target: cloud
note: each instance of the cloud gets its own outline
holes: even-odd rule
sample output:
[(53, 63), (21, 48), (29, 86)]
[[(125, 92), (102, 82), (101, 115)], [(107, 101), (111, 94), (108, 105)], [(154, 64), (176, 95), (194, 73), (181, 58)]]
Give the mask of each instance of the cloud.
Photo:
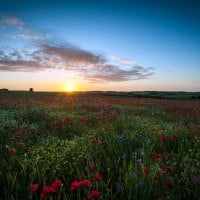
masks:
[(20, 72), (37, 72), (51, 69), (55, 69), (57, 65), (55, 65), (59, 62), (54, 57), (50, 57), (40, 50), (33, 51), (29, 51), (24, 49), (23, 50), (11, 49), (9, 52), (5, 49), (0, 51), (0, 71)]
[[(46, 38), (50, 35), (46, 34), (37, 32), (33, 30), (24, 22), (20, 19), (16, 17), (12, 16), (2, 15), (0, 17), (0, 28), (2, 29), (0, 33), (0, 36), (5, 38), (17, 40), (17, 39), (31, 42), (32, 43), (38, 43), (39, 41), (46, 40)], [(12, 32), (10, 28), (10, 27), (12, 27)]]
[(24, 22), (18, 18), (13, 16), (2, 16), (0, 17), (1, 23), (1, 24), (7, 26), (22, 27), (24, 26)]
[(110, 60), (120, 63), (118, 64), (127, 65), (133, 65), (134, 63), (132, 60), (120, 57), (121, 56), (116, 56), (111, 54), (107, 56), (110, 58), (108, 59), (112, 59)]
[(106, 65), (105, 66), (101, 66), (92, 74), (87, 76), (87, 80), (88, 79), (92, 81), (98, 81), (96, 80), (103, 82), (118, 82), (134, 80), (146, 79), (150, 77), (153, 73), (151, 68), (144, 68), (140, 66), (134, 65), (132, 66), (130, 70), (123, 70), (118, 67), (120, 66)]
[(93, 53), (86, 50), (81, 49), (70, 45), (70, 46), (63, 47), (55, 46), (44, 45), (43, 48), (43, 49), (46, 54), (60, 57), (61, 59), (67, 63), (72, 63), (84, 65), (91, 65), (102, 64), (106, 61), (105, 60), (101, 55), (97, 55)]
[[(107, 64), (110, 62), (105, 58), (106, 57), (99, 54), (96, 54), (90, 51), (85, 50), (71, 46), (72, 47), (53, 46), (45, 45), (43, 48), (44, 52), (48, 54), (48, 55), (55, 56), (55, 55), (59, 57), (63, 63), (62, 68), (66, 70), (72, 70), (80, 73), (82, 76), (91, 81), (112, 82), (123, 81), (136, 80), (149, 78), (153, 73), (151, 68), (145, 68), (141, 66), (137, 65), (129, 65), (130, 70), (125, 70), (120, 68), (120, 66)], [(123, 60), (123, 58), (120, 58), (120, 61)]]
[(137, 65), (133, 65), (129, 66), (130, 69), (125, 70), (116, 65), (111, 65), (107, 63), (110, 61), (104, 58), (106, 57), (89, 51), (72, 46), (66, 46), (66, 47), (55, 45), (41, 45), (39, 49), (35, 51), (31, 52), (25, 51), (21, 51), (13, 49), (9, 54), (1, 50), (0, 61), (0, 71), (26, 72), (36, 72), (51, 69), (63, 69), (67, 71), (71, 71), (76, 72), (80, 75), (86, 79), (90, 81), (111, 82), (119, 82), (124, 81), (146, 79), (150, 77), (153, 73), (151, 68), (145, 68), (141, 66)]
[(15, 49), (11, 46), (5, 48), (1, 47), (0, 54), (0, 71), (21, 72), (37, 72), (52, 69), (61, 69), (67, 71), (71, 71), (75, 72), (87, 80), (95, 82), (97, 81), (102, 82), (118, 82), (134, 80), (146, 79), (150, 77), (153, 73), (151, 68), (147, 68), (134, 64), (132, 60), (109, 54), (105, 55), (101, 54), (78, 47), (68, 43), (60, 45), (61, 44), (56, 44), (51, 41), (46, 40), (46, 33), (37, 33), (30, 28), (26, 26), (24, 22), (19, 19), (15, 17), (4, 17), (3, 24), (9, 26), (13, 26), (20, 30), (15, 39), (26, 41), (26, 40), (31, 42), (30, 48), (22, 49)]
[(46, 69), (52, 68), (51, 66), (39, 64), (39, 63), (34, 61), (18, 60), (0, 60), (0, 71), (4, 71), (17, 72), (33, 72), (42, 71)]

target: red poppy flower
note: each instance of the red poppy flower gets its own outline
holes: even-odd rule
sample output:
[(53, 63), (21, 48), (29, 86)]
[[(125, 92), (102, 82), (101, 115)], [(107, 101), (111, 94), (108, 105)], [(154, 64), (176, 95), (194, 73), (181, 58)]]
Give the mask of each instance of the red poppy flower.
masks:
[(94, 164), (93, 166), (92, 164), (89, 168), (90, 172), (94, 172), (95, 168)]
[(91, 183), (88, 179), (83, 179), (85, 180), (81, 181), (81, 185), (88, 187), (91, 187), (92, 184)]
[(17, 135), (15, 138), (16, 140), (20, 139), (21, 136)]
[(93, 178), (94, 181), (100, 181), (101, 179), (101, 174), (98, 172), (96, 172)]
[(4, 130), (8, 130), (9, 128), (9, 126), (8, 125), (4, 125), (3, 128)]
[(171, 187), (172, 185), (171, 180), (170, 179), (166, 179), (165, 181), (165, 185), (168, 187)]
[(173, 142), (174, 141), (177, 139), (177, 135), (176, 134), (172, 134), (171, 136), (170, 134), (170, 138)]
[(164, 135), (160, 135), (159, 138), (160, 142), (163, 142), (165, 139)]
[(160, 158), (161, 157), (161, 153), (154, 153), (150, 158), (151, 161), (153, 161), (157, 158)]
[(16, 151), (16, 149), (12, 147), (10, 148), (9, 149), (10, 154), (11, 153), (15, 153)]
[(87, 120), (83, 117), (82, 116), (79, 120), (79, 123), (85, 123), (86, 121)]
[(61, 187), (62, 183), (59, 179), (57, 179), (53, 182), (55, 183), (50, 184), (52, 185), (50, 186), (53, 192), (56, 192), (59, 187)]
[(40, 194), (41, 199), (42, 198), (46, 198), (50, 193), (55, 193), (57, 190), (62, 184), (62, 182), (58, 179), (57, 179), (50, 185), (52, 186), (47, 186), (43, 188)]
[(73, 191), (81, 187), (82, 185), (82, 183), (76, 180), (71, 183), (70, 191)]
[(25, 146), (26, 145), (22, 142), (21, 142), (17, 145), (21, 148), (24, 148)]
[(30, 186), (30, 190), (33, 192), (37, 191), (39, 187), (39, 184), (31, 184)]
[(43, 188), (40, 194), (40, 197), (43, 199), (47, 197), (51, 192), (52, 194), (52, 189), (49, 187), (47, 186)]
[(97, 190), (92, 190), (87, 197), (87, 200), (89, 200), (98, 199), (100, 196), (100, 192)]
[(143, 170), (144, 175), (145, 174), (149, 174), (149, 170), (148, 167), (144, 167)]
[(20, 129), (16, 127), (12, 129), (12, 132), (16, 132)]
[(27, 127), (26, 130), (29, 131), (32, 129), (29, 127)]

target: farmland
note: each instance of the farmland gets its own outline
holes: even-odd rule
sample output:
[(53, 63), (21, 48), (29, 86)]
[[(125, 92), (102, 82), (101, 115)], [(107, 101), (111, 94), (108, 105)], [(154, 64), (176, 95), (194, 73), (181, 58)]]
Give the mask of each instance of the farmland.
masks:
[(20, 92), (6, 92), (0, 94), (0, 199), (21, 199), (53, 199), (80, 200), (84, 199), (91, 200), (95, 199), (108, 200), (167, 200), (200, 199), (200, 101), (173, 100), (129, 97), (125, 96), (95, 94), (89, 93), (54, 93)]

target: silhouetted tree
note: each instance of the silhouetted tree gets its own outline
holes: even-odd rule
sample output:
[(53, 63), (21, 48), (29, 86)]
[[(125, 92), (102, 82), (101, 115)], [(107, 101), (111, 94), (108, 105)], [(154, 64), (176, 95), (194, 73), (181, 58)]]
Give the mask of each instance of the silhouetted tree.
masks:
[(32, 92), (33, 92), (33, 88), (30, 88), (29, 91)]
[(6, 88), (2, 88), (1, 90), (0, 88), (0, 92), (6, 92), (10, 91)]

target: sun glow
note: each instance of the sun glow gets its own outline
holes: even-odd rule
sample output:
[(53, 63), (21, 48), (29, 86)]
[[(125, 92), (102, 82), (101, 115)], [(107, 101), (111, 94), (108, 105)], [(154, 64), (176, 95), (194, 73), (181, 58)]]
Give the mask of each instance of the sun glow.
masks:
[(68, 92), (73, 92), (74, 91), (74, 87), (70, 85), (69, 85), (65, 87), (65, 91)]

